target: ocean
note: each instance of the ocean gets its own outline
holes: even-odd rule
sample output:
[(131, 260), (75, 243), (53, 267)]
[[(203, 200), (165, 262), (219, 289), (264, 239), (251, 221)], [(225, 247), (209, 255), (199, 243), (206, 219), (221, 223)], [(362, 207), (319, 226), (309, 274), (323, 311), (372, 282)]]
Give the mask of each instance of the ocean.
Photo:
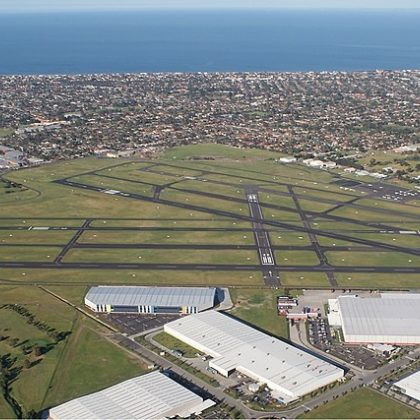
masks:
[(319, 71), (348, 71), (386, 69), (420, 69), (420, 10), (404, 11), (278, 11), (160, 11), (64, 13), (0, 14), (0, 74), (68, 74), (142, 72), (220, 72), (284, 71), (288, 72)]

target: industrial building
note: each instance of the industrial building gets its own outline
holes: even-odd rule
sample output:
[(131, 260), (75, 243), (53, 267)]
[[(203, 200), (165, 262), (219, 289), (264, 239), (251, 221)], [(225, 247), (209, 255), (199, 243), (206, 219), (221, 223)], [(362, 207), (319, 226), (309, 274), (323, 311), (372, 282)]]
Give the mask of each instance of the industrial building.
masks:
[(395, 383), (394, 386), (396, 388), (402, 393), (420, 402), (420, 371), (418, 371), (413, 374)]
[(273, 397), (277, 398), (284, 403), (288, 403), (321, 387), (341, 379), (345, 375), (343, 370), (290, 344), (263, 333), (243, 323), (217, 311), (211, 310), (176, 320), (165, 325), (164, 331), (213, 358), (209, 362), (209, 367), (226, 377), (235, 370), (255, 380), (261, 384), (265, 384), (271, 389)]
[(49, 410), (49, 418), (54, 419), (158, 419), (176, 417), (188, 418), (193, 414), (198, 414), (216, 404), (211, 400), (204, 400), (199, 396), (158, 371), (157, 371), (131, 379), (106, 389), (86, 396), (75, 399)]
[(97, 286), (90, 289), (85, 298), (85, 305), (95, 312), (118, 313), (134, 313), (157, 314), (191, 314), (200, 312), (211, 308), (215, 305), (216, 293), (216, 288), (182, 287), (154, 287), (132, 286)]
[(405, 345), (414, 344), (420, 344), (420, 294), (408, 293), (383, 293), (374, 297), (340, 296), (336, 299), (329, 300), (329, 310), (328, 319), (331, 326), (341, 327), (346, 343), (379, 343)]

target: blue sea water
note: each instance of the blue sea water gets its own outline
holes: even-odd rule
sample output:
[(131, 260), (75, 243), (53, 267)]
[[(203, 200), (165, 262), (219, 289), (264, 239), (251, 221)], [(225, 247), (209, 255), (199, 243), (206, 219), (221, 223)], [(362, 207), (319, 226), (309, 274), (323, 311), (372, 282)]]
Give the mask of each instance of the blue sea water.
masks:
[(304, 71), (398, 69), (420, 69), (420, 10), (404, 11), (278, 11), (161, 11), (65, 13), (49, 14), (0, 14), (0, 74), (60, 74), (134, 72), (260, 71)]

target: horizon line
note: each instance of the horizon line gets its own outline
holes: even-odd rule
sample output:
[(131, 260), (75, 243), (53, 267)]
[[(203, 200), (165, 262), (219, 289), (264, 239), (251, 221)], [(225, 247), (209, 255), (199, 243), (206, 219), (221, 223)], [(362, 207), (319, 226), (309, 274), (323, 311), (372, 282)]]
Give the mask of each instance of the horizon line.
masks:
[(250, 6), (228, 7), (199, 6), (179, 7), (144, 7), (128, 6), (126, 7), (80, 7), (46, 8), (8, 9), (0, 10), (0, 14), (28, 14), (76, 12), (113, 12), (136, 11), (165, 11), (169, 12), (184, 11), (247, 11), (280, 11), (284, 10), (305, 11), (357, 11), (419, 11), (420, 7), (359, 7), (345, 6), (339, 7), (295, 6), (291, 7), (285, 6)]

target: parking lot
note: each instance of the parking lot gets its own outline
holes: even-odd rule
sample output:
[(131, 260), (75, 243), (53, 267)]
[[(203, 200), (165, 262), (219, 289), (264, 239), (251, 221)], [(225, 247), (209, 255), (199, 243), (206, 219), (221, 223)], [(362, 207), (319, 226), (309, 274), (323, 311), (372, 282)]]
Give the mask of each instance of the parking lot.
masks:
[(363, 346), (353, 346), (337, 341), (337, 338), (332, 335), (327, 319), (323, 318), (308, 321), (308, 335), (310, 343), (315, 347), (344, 361), (364, 369), (373, 370), (375, 369), (387, 361), (386, 357), (380, 353), (374, 351)]
[(381, 183), (375, 183), (373, 184), (361, 184), (355, 187), (355, 189), (360, 190), (367, 192), (371, 194), (373, 198), (379, 198), (399, 202), (405, 202), (419, 197), (419, 192), (417, 191)]
[(100, 317), (106, 322), (110, 324), (123, 333), (130, 335), (138, 334), (144, 332), (160, 327), (167, 323), (177, 319), (181, 316), (177, 315), (171, 315), (161, 314), (157, 315), (151, 314), (118, 314), (114, 313), (112, 314), (102, 314)]
[(338, 179), (331, 182), (333, 184), (338, 185), (341, 189), (353, 191), (356, 190), (369, 194), (373, 197), (399, 202), (405, 202), (419, 197), (420, 193), (416, 190), (412, 190), (380, 182), (368, 183), (347, 179)]

